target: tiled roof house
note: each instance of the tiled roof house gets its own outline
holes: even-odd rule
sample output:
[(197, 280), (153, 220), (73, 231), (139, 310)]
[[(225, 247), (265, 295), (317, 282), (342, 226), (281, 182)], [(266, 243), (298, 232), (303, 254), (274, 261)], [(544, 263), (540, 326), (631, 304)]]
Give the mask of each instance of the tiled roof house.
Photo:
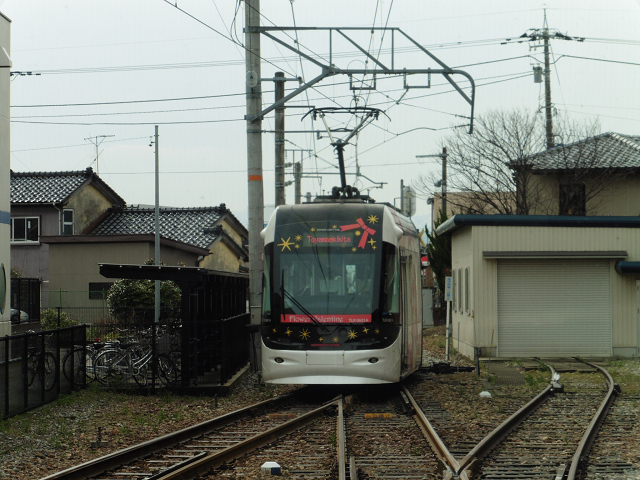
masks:
[(42, 280), (42, 304), (47, 305), (49, 285), (49, 245), (41, 241), (44, 236), (68, 236), (78, 234), (92, 224), (111, 207), (125, 205), (124, 200), (90, 169), (79, 171), (55, 172), (10, 172), (11, 227), (11, 268), (13, 273), (25, 278), (34, 278)]
[(535, 191), (541, 193), (531, 214), (640, 216), (640, 136), (632, 136), (609, 132), (569, 144), (561, 144), (539, 153), (531, 158), (529, 164), (532, 175), (532, 181), (527, 188), (529, 192)]
[[(87, 294), (95, 289), (103, 290), (107, 285), (98, 268), (98, 263), (142, 264), (155, 257), (155, 207), (130, 206), (89, 168), (83, 171), (65, 172), (11, 173), (11, 221), (12, 269), (22, 277), (41, 279), (41, 303), (43, 307), (54, 306), (60, 303), (64, 306), (92, 305), (103, 297)], [(245, 270), (247, 229), (223, 204), (214, 207), (192, 208), (160, 208), (161, 260), (163, 264), (194, 266), (226, 272), (238, 273)]]

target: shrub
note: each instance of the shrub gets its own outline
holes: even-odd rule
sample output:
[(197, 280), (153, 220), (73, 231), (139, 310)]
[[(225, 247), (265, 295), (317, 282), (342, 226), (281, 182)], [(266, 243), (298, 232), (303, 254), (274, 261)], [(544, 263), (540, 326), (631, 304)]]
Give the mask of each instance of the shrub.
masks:
[(49, 308), (44, 310), (41, 314), (41, 318), (40, 322), (43, 330), (50, 330), (72, 326), (77, 325), (77, 321), (73, 319), (70, 315), (64, 312), (60, 311), (60, 318), (58, 322), (58, 309)]
[[(115, 282), (110, 288), (107, 295), (107, 300), (110, 314), (122, 325), (136, 324), (142, 326), (147, 326), (153, 324), (154, 320), (155, 290), (155, 281), (149, 280), (140, 280), (124, 279)], [(181, 298), (181, 289), (170, 281), (161, 281), (161, 318), (166, 321), (170, 321), (179, 317)]]

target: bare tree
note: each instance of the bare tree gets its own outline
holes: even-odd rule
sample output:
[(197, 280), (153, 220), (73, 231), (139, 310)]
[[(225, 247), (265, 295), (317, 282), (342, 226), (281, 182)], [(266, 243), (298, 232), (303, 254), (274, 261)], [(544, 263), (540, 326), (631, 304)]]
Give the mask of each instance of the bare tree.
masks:
[[(603, 155), (596, 142), (585, 146), (581, 146), (585, 138), (594, 138), (598, 128), (597, 124), (575, 124), (558, 118), (556, 126), (558, 145), (552, 149), (545, 150), (545, 130), (542, 117), (523, 110), (494, 111), (477, 118), (474, 134), (470, 135), (462, 130), (457, 130), (441, 144), (447, 147), (447, 213), (486, 214), (558, 214), (567, 209), (567, 203), (579, 203), (583, 197), (588, 201), (596, 197), (613, 173), (611, 165), (603, 165)], [(413, 185), (418, 192), (438, 198), (442, 195), (433, 187), (438, 176), (431, 174), (419, 178)]]

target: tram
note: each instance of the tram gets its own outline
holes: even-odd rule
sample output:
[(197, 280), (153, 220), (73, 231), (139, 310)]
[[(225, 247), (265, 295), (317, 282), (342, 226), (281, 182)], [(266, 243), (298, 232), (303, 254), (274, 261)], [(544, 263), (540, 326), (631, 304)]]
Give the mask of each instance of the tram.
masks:
[(278, 206), (262, 233), (265, 260), (261, 330), (263, 380), (268, 383), (291, 384), (381, 384), (398, 382), (420, 367), (422, 348), (422, 299), (421, 295), (419, 235), (412, 221), (387, 204), (377, 204), (368, 197), (340, 198), (321, 197), (312, 203)]

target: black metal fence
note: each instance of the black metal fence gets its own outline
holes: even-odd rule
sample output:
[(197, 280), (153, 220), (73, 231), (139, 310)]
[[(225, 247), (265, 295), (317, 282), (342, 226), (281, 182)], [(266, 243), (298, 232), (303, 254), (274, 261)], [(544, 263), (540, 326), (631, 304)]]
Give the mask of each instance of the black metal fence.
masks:
[[(248, 313), (222, 320), (142, 325), (133, 323), (105, 322), (28, 333), (2, 338), (0, 344), (0, 384), (3, 392), (0, 401), (3, 418), (8, 418), (54, 400), (61, 394), (85, 387), (92, 381), (103, 388), (138, 389), (172, 388), (176, 390), (197, 385), (222, 385), (249, 362), (249, 333), (247, 327), (251, 318)], [(59, 309), (60, 315), (66, 313), (64, 309)]]
[(11, 278), (11, 310), (12, 308), (11, 323), (21, 323), (38, 321), (40, 318), (40, 280), (36, 278)]
[(71, 392), (75, 387), (72, 379), (63, 372), (63, 366), (74, 345), (85, 343), (86, 333), (85, 326), (76, 326), (53, 331), (33, 332), (0, 338), (0, 383), (2, 390), (0, 401), (0, 408), (4, 419), (19, 414), (53, 400), (62, 394)]

